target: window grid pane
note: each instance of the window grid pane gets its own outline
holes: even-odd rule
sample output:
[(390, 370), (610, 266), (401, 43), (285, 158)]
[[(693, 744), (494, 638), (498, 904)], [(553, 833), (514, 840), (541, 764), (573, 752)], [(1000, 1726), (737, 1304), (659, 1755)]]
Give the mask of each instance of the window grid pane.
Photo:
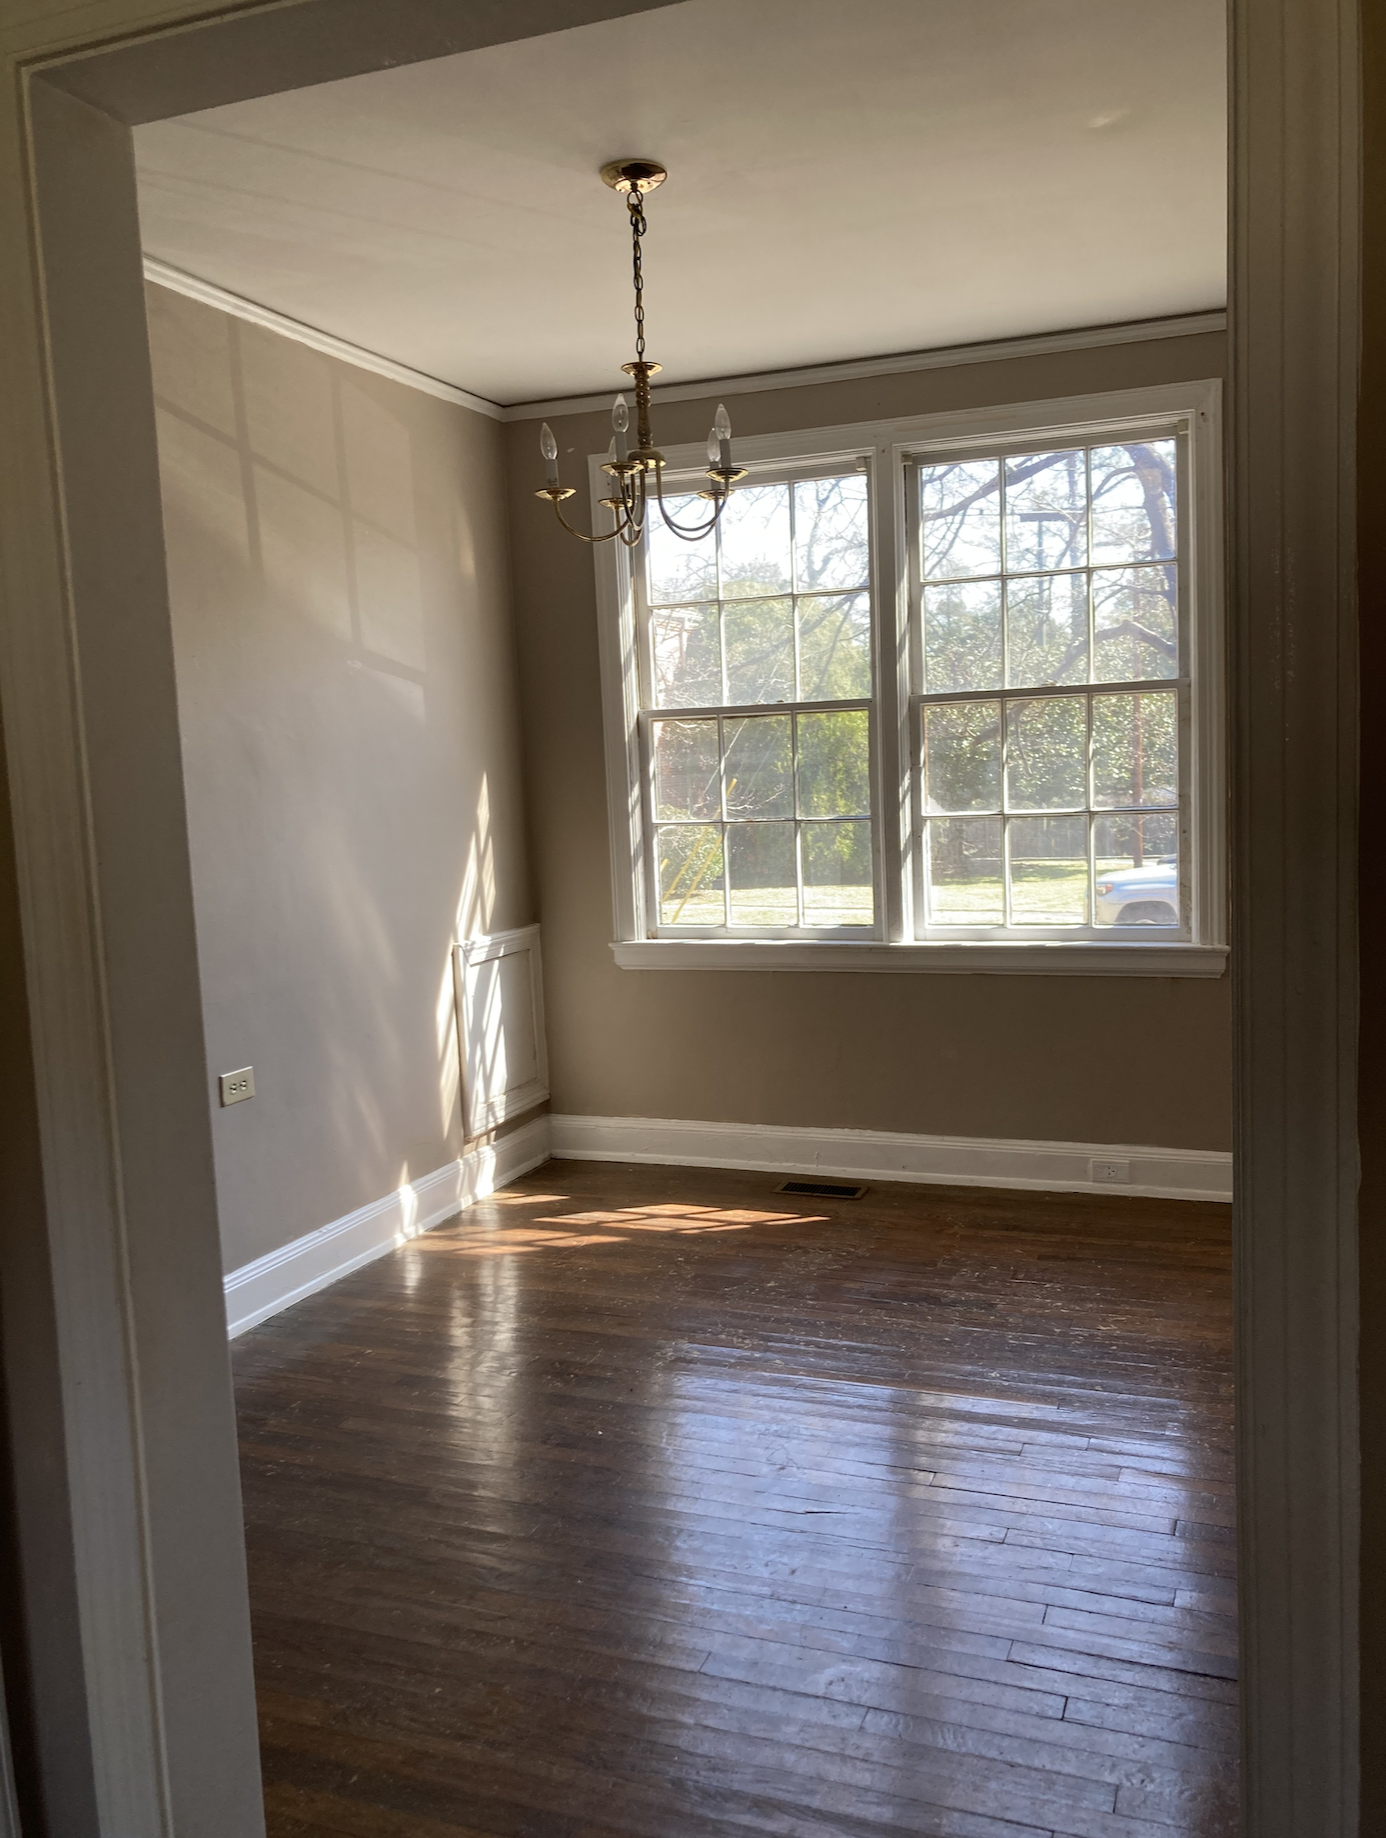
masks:
[(659, 918), (662, 927), (764, 929), (873, 927), (875, 903), (869, 786), (866, 776), (870, 736), (870, 709), (848, 708), (841, 711), (769, 709), (763, 714), (656, 717), (650, 724), (651, 779)]
[[(724, 563), (724, 533), (720, 524), (707, 540), (714, 564), (710, 570), (691, 564), (679, 570), (672, 546), (697, 552), (701, 547), (652, 531), (645, 573), (653, 658), (653, 707), (668, 708), (869, 699), (874, 665), (870, 640), (869, 511), (866, 475), (855, 473), (791, 484), (742, 487), (736, 498), (782, 492), (787, 502), (762, 506), (773, 553), (763, 557), (763, 579), (751, 575), (754, 530), (738, 528), (732, 541), (738, 556), (732, 568)], [(698, 644), (696, 627), (707, 614), (716, 625), (718, 661), (711, 660), (711, 631)], [(817, 641), (811, 667), (805, 669), (806, 630)], [(712, 684), (721, 679), (720, 703), (710, 700)], [(822, 627), (836, 618), (838, 630), (823, 638)], [(669, 599), (658, 590), (693, 589)], [(697, 499), (679, 499), (678, 505), (704, 508)], [(775, 646), (782, 646), (783, 668), (776, 663)]]
[[(917, 466), (919, 526), (918, 655), (924, 670), (916, 767), (920, 782), (922, 888), (929, 927), (1098, 931), (1115, 925), (1176, 927), (1180, 924), (1179, 836), (1183, 779), (1177, 529), (1176, 442), (1162, 439), (1083, 444), (989, 461)], [(976, 618), (993, 603), (1001, 608), (993, 652)]]
[[(856, 474), (743, 488), (736, 524), (709, 537), (711, 568), (697, 560), (681, 568), (670, 539), (648, 543), (644, 554), (651, 704), (644, 732), (648, 750), (657, 919), (661, 928), (833, 931), (876, 924), (869, 758), (873, 669), (867, 478)], [(799, 708), (799, 701), (840, 704), (841, 712)], [(666, 584), (679, 598), (656, 599), (650, 590)], [(765, 711), (729, 716), (732, 707)]]

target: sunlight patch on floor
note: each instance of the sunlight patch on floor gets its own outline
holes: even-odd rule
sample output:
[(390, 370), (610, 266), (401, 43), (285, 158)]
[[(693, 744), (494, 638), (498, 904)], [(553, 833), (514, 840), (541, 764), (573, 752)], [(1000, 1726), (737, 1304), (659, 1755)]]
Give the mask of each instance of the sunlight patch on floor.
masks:
[[(630, 1241), (623, 1233), (704, 1234), (746, 1230), (757, 1225), (824, 1223), (827, 1216), (674, 1203), (659, 1203), (636, 1207), (542, 1216), (526, 1225), (500, 1226), (461, 1220), (454, 1228), (427, 1235), (438, 1252), (473, 1257), (490, 1257), (547, 1249), (560, 1249)], [(522, 1202), (529, 1205), (560, 1203), (566, 1196), (525, 1195)], [(575, 1228), (607, 1227), (600, 1233)], [(494, 1196), (492, 1205), (504, 1196)]]

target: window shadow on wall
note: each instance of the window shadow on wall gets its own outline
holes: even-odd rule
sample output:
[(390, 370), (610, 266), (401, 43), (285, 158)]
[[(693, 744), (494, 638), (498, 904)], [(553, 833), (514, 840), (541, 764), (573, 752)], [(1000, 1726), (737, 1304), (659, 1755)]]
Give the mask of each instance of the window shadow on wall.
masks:
[(151, 329), (174, 631), (208, 1043), (213, 1066), (255, 1063), (258, 1100), (218, 1136), (218, 1173), (229, 1262), (240, 1263), (443, 1164), (461, 1151), (451, 943), (494, 922), (498, 875), (492, 811), (496, 773), (517, 775), (497, 708), (509, 691), (505, 608), (486, 596), (487, 544), (499, 549), (488, 501), (470, 502), (457, 413), (211, 309), (151, 289)]

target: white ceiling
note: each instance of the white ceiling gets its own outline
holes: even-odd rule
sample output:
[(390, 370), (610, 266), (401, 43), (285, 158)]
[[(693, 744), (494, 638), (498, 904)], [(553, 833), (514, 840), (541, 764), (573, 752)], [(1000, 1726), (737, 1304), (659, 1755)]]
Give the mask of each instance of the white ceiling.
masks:
[(621, 386), (619, 366), (632, 352), (626, 207), (596, 176), (603, 160), (632, 153), (662, 160), (672, 177), (650, 200), (646, 259), (649, 350), (672, 383), (1220, 307), (1225, 297), (1224, 0), (786, 0), (689, 0), (645, 14), (203, 112), (135, 129), (145, 252), (224, 288), (500, 404)]

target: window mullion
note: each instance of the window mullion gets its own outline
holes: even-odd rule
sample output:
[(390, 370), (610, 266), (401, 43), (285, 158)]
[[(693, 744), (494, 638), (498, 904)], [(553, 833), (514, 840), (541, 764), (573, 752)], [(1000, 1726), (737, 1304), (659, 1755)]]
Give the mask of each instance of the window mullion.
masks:
[(791, 781), (796, 889), (796, 924), (802, 930), (806, 925), (805, 912), (802, 837), (799, 785), (799, 717), (797, 711), (791, 715)]
[(797, 560), (797, 530), (796, 526), (797, 492), (791, 482), (787, 487), (789, 539), (789, 592), (791, 616), (791, 636), (793, 659), (793, 695), (796, 703), (802, 699), (802, 686), (798, 606), (799, 591)]
[(1085, 823), (1086, 827), (1087, 883), (1085, 922), (1090, 929), (1096, 921), (1095, 868), (1095, 798), (1093, 724), (1093, 695), (1090, 687), (1085, 697), (1086, 707), (1085, 771), (1086, 802)]
[(730, 882), (729, 841), (727, 829), (728, 811), (726, 773), (727, 745), (725, 727), (725, 718), (719, 715), (717, 719), (718, 739), (718, 771), (720, 840), (722, 863), (724, 925), (729, 927), (731, 923), (730, 906)]
[(1009, 705), (1005, 697), (999, 701), (1001, 769), (1000, 804), (1000, 844), (999, 863), (1002, 886), (1003, 908), (1003, 924), (1008, 930), (1013, 923), (1010, 853), (1010, 792), (1009, 788), (1010, 740)]

